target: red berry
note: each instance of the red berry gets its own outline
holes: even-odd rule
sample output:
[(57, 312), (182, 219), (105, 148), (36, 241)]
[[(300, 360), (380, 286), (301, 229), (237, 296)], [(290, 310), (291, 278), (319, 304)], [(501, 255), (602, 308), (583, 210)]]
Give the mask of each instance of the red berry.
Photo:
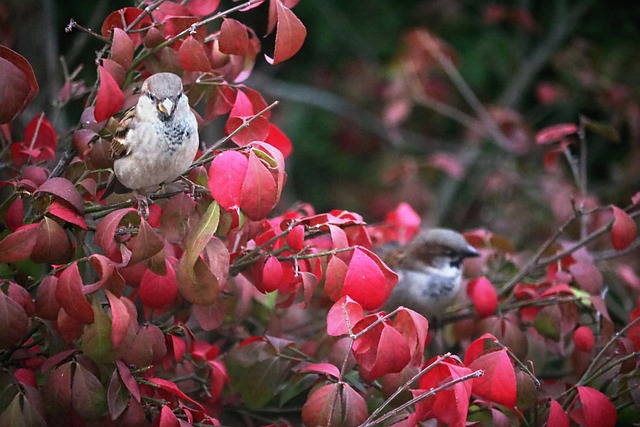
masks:
[(589, 327), (585, 326), (581, 326), (576, 329), (573, 336), (573, 339), (576, 349), (583, 352), (587, 352), (591, 351), (594, 345), (595, 341), (594, 335), (592, 331)]

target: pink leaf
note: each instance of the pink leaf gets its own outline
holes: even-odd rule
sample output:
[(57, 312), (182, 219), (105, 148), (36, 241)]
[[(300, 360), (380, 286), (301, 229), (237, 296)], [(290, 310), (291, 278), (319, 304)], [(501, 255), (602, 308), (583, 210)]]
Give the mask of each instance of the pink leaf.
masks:
[(544, 145), (552, 143), (560, 140), (570, 135), (577, 133), (578, 129), (577, 125), (570, 123), (560, 124), (547, 127), (543, 129), (536, 134), (536, 144), (540, 144)]
[(635, 239), (637, 231), (637, 227), (635, 221), (623, 210), (616, 206), (612, 206), (614, 217), (614, 221), (611, 233), (611, 239), (614, 249), (619, 250), (627, 248)]
[(481, 277), (471, 281), (468, 286), (467, 292), (473, 303), (478, 313), (481, 318), (487, 317), (495, 313), (498, 305), (498, 300), (496, 291), (494, 287), (486, 277)]
[(348, 296), (344, 296), (331, 307), (327, 316), (327, 334), (333, 336), (341, 336), (349, 333), (348, 324), (352, 327), (364, 317), (364, 311), (362, 307)]
[(578, 423), (587, 427), (612, 427), (616, 425), (617, 417), (616, 409), (607, 396), (601, 392), (593, 388), (585, 386), (577, 386), (578, 394), (582, 407), (571, 411), (570, 415)]
[(373, 257), (378, 258), (374, 254), (362, 247), (356, 247), (354, 251), (346, 273), (342, 290), (342, 294), (349, 296), (360, 304), (367, 310), (374, 310), (382, 306), (388, 296), (393, 285), (390, 287), (386, 276), (382, 268), (382, 262), (378, 263)]
[(124, 95), (116, 81), (106, 69), (102, 66), (99, 67), (100, 83), (98, 91), (94, 113), (95, 119), (97, 122), (101, 122), (109, 118), (119, 111), (120, 111), (124, 103)]
[(549, 415), (547, 421), (547, 426), (552, 427), (570, 427), (570, 421), (568, 416), (560, 404), (555, 400), (551, 400)]
[(514, 407), (516, 403), (516, 378), (513, 366), (505, 349), (484, 354), (475, 359), (469, 366), (472, 370), (484, 370), (484, 376), (473, 379), (473, 393), (485, 399), (510, 407)]
[(240, 203), (240, 207), (247, 217), (253, 220), (259, 220), (265, 218), (271, 211), (279, 199), (279, 195), (277, 191), (277, 184), (273, 176), (263, 161), (256, 156), (254, 150), (250, 150), (249, 155), (247, 169), (242, 189)]
[(210, 14), (214, 12), (219, 6), (220, 0), (190, 0), (186, 6), (189, 11), (195, 16), (202, 17)]
[(239, 152), (230, 150), (221, 153), (215, 157), (210, 166), (209, 173), (208, 187), (213, 197), (220, 205), (223, 209), (233, 209), (240, 206), (241, 193), (248, 167), (248, 160), (246, 156)]
[(314, 372), (323, 374), (339, 379), (340, 377), (340, 372), (338, 368), (334, 365), (330, 363), (313, 363), (305, 366), (300, 372)]

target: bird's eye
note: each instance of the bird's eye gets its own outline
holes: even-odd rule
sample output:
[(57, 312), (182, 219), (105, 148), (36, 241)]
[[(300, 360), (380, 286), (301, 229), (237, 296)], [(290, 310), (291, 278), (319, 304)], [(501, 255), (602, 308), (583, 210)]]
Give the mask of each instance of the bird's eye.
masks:
[(157, 99), (153, 93), (149, 92), (146, 94), (149, 99), (155, 102)]

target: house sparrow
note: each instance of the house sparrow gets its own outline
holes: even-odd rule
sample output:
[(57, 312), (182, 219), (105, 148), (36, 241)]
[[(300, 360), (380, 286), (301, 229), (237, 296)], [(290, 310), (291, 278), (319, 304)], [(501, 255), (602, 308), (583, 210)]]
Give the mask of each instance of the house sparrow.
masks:
[(127, 111), (116, 130), (110, 146), (109, 157), (114, 160), (114, 176), (104, 192), (103, 198), (112, 193), (126, 193), (132, 191), (144, 194), (158, 185), (172, 181), (186, 171), (193, 161), (199, 145), (198, 126), (195, 116), (191, 110), (180, 78), (174, 74), (165, 72), (152, 75), (142, 84), (141, 95), (136, 105)]
[(383, 255), (384, 262), (398, 274), (399, 279), (384, 308), (389, 311), (401, 306), (409, 308), (430, 319), (438, 318), (449, 305), (454, 302), (461, 288), (462, 268), (462, 261), (468, 257), (474, 257), (479, 255), (475, 248), (469, 244), (461, 234), (448, 229), (431, 229), (420, 232), (407, 246), (394, 249)]

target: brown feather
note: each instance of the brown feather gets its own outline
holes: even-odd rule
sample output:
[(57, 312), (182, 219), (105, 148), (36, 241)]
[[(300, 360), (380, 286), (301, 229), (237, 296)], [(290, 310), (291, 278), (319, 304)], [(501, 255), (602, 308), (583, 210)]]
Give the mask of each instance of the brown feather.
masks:
[(129, 154), (130, 147), (123, 143), (130, 129), (131, 123), (136, 114), (136, 108), (133, 106), (127, 110), (118, 125), (111, 141), (109, 153), (109, 158), (114, 160), (125, 156)]

